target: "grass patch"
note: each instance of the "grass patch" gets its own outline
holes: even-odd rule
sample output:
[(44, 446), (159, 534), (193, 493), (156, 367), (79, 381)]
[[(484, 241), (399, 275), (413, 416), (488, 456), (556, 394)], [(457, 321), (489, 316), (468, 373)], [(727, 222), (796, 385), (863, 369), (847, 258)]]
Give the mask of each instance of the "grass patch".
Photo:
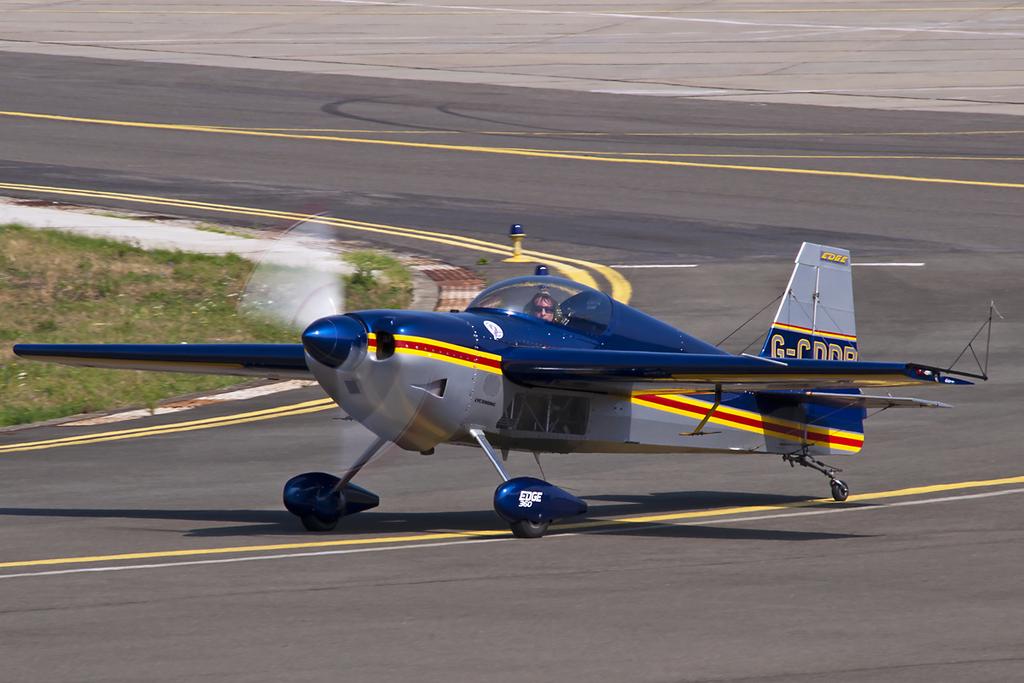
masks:
[(368, 250), (360, 250), (346, 253), (344, 259), (355, 268), (355, 272), (345, 277), (345, 289), (346, 307), (350, 310), (359, 310), (372, 308), (403, 309), (409, 305), (412, 299), (412, 284), (410, 272), (397, 259), (379, 252)]
[(238, 383), (238, 378), (76, 368), (21, 360), (14, 357), (8, 342), (22, 341), (44, 343), (246, 342), (296, 342), (294, 330), (236, 313), (236, 302), (253, 265), (239, 256), (211, 256), (175, 251), (147, 251), (124, 243), (47, 230), (41, 231), (0, 225), (0, 337), (4, 344), (0, 349), (0, 426), (133, 405), (152, 405), (169, 396), (214, 389)]
[[(254, 265), (237, 255), (217, 256), (163, 250), (147, 251), (125, 243), (48, 230), (32, 230), (13, 225), (0, 225), (0, 416), (1, 426), (129, 406), (154, 406), (162, 399), (177, 395), (212, 390), (238, 383), (240, 379), (232, 377), (77, 368), (17, 359), (11, 351), (11, 342), (67, 343), (298, 342), (298, 332), (268, 320), (238, 313), (237, 303)], [(409, 292), (409, 276), (395, 259), (372, 260), (369, 252), (357, 252), (368, 270), (353, 274), (348, 308), (403, 306), (409, 302), (395, 292)]]

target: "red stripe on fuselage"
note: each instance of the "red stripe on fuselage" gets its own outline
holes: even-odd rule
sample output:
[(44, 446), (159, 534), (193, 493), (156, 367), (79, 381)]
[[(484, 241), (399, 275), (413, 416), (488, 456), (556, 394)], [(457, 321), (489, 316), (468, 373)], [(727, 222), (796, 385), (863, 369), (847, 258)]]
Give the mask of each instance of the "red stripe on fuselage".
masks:
[(475, 354), (470, 351), (457, 351), (450, 348), (422, 342), (418, 342), (398, 339), (395, 343), (396, 349), (405, 348), (416, 350), (449, 357), (465, 361), (498, 369), (502, 369), (500, 360), (483, 357)]

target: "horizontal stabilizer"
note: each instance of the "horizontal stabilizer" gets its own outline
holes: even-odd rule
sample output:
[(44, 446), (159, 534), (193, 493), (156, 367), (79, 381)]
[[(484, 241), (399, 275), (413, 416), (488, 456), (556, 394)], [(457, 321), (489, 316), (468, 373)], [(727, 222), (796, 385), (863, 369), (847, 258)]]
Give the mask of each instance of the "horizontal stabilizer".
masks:
[(313, 378), (306, 365), (304, 347), (300, 344), (16, 344), (13, 349), (15, 354), (23, 358), (76, 366), (221, 375), (232, 375), (276, 379), (289, 378), (308, 379)]
[(951, 405), (941, 402), (909, 397), (877, 396), (858, 394), (852, 394), (806, 391), (800, 393), (802, 401), (837, 407), (859, 407), (868, 409), (901, 407), (902, 408), (952, 408)]
[(908, 386), (922, 384), (973, 384), (936, 368), (910, 363), (872, 362), (796, 359), (781, 361), (745, 356), (609, 350), (549, 349), (517, 348), (503, 356), (502, 369), (510, 380), (525, 385), (607, 393), (627, 393), (639, 391), (707, 391), (717, 385), (728, 391), (759, 391), (789, 389), (827, 389)]

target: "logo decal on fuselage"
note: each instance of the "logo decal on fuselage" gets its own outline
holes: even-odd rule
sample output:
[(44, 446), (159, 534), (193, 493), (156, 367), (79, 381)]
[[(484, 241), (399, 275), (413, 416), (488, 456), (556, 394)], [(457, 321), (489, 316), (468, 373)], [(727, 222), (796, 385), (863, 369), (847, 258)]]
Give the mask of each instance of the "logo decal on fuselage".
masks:
[(489, 320), (485, 320), (483, 323), (485, 327), (490, 333), (495, 340), (499, 340), (503, 338), (504, 334), (502, 328), (497, 324)]
[(824, 261), (845, 265), (848, 264), (849, 259), (848, 255), (839, 254), (829, 251), (822, 251), (819, 258)]
[(542, 501), (543, 492), (538, 492), (525, 490), (519, 492), (519, 507), (524, 508), (528, 508), (532, 507), (534, 503), (538, 503)]

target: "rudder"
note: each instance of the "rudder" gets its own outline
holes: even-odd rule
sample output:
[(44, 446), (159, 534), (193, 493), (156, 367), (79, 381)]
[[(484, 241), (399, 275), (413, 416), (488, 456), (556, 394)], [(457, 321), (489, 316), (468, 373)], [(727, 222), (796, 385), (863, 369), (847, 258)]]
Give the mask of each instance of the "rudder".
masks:
[(805, 358), (855, 361), (858, 357), (850, 257), (850, 252), (844, 249), (804, 242), (797, 256), (794, 269), (761, 352), (762, 357), (785, 359)]

